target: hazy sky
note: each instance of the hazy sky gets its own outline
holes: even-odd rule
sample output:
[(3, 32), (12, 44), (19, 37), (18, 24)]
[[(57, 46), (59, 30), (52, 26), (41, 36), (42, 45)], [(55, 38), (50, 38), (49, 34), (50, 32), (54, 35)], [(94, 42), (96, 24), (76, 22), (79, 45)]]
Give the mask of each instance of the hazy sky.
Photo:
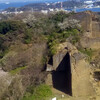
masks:
[(46, 2), (49, 1), (47, 2), (53, 1), (53, 2), (57, 1), (55, 2), (60, 1), (68, 1), (66, 0), (0, 0), (0, 3), (13, 2), (42, 2), (42, 1)]
[[(30, 1), (38, 1), (36, 2), (43, 1), (54, 1), (52, 0), (0, 0), (0, 2), (23, 2), (27, 1), (25, 2)], [(58, 0), (56, 0), (56, 1), (57, 1)]]
[(25, 1), (40, 1), (38, 0), (0, 0), (0, 2), (14, 2)]
[(0, 2), (23, 2), (32, 1), (36, 1), (34, 2), (38, 1), (37, 2), (41, 1), (39, 2), (44, 1), (68, 1), (66, 0), (0, 0)]

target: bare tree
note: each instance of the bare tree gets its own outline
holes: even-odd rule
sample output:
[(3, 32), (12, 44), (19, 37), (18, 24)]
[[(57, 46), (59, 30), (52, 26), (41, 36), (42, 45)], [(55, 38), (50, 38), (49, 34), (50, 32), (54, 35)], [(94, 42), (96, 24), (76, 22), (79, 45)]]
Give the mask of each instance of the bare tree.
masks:
[(62, 22), (64, 23), (59, 23), (58, 26), (63, 30), (71, 28), (77, 28), (82, 26), (80, 25), (78, 20), (74, 19), (71, 19), (67, 18)]

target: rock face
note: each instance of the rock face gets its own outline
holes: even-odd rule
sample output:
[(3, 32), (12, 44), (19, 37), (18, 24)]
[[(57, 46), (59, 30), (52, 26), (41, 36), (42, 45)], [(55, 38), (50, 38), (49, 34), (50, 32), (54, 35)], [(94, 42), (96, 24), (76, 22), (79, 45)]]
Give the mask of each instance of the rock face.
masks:
[[(47, 66), (47, 69), (51, 67), (52, 67), (50, 71), (52, 72), (51, 76), (52, 76), (52, 80), (51, 81), (53, 82), (51, 82), (54, 88), (58, 89), (58, 90), (70, 95), (75, 96), (86, 96), (93, 95), (95, 94), (95, 90), (94, 90), (91, 82), (90, 81), (90, 66), (88, 62), (86, 62), (85, 57), (85, 56), (78, 51), (73, 45), (67, 42), (64, 43), (59, 45), (58, 50), (58, 52), (54, 55), (52, 59), (53, 63), (52, 64), (54, 65), (51, 65)], [(49, 73), (49, 75), (49, 80), (50, 78), (51, 80), (50, 75)], [(49, 81), (50, 84), (50, 80)]]
[(93, 22), (92, 20), (92, 37), (96, 38), (94, 37), (100, 37), (100, 22), (96, 21), (95, 19)]
[(86, 48), (96, 49), (100, 49), (100, 45), (99, 47), (100, 43), (100, 14), (91, 12), (89, 11), (84, 11), (86, 12), (81, 12), (74, 15), (71, 17), (77, 20), (79, 20), (83, 30), (84, 30), (83, 35), (80, 40), (80, 43), (81, 47)]
[(79, 20), (82, 27), (85, 32), (85, 36), (86, 36), (90, 38), (95, 38), (100, 37), (100, 19), (99, 21), (100, 14), (91, 12), (90, 11), (87, 11), (78, 13), (77, 14), (72, 16), (72, 18)]
[(100, 49), (100, 38), (91, 38), (83, 37), (80, 41), (81, 46), (84, 48), (90, 48), (96, 50)]
[(90, 74), (89, 67), (90, 65), (83, 59), (85, 58), (81, 58), (80, 60), (79, 55), (80, 57), (82, 56), (77, 54), (79, 53), (75, 54), (78, 55), (78, 59), (76, 56), (70, 58), (74, 60), (72, 61), (71, 61), (72, 75), (72, 86), (73, 96), (88, 96), (96, 94), (95, 93), (94, 89), (93, 88), (92, 83), (90, 81)]

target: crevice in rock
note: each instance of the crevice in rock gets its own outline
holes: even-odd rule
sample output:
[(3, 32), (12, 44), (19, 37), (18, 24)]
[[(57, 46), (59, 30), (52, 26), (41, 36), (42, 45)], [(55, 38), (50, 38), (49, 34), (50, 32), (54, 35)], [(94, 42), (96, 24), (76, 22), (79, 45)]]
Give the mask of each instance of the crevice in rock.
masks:
[(48, 62), (49, 65), (53, 65), (53, 57), (51, 56)]
[(72, 96), (72, 79), (71, 70), (70, 57), (69, 53), (67, 53), (62, 60), (55, 71), (52, 71), (52, 75), (53, 87), (63, 92)]

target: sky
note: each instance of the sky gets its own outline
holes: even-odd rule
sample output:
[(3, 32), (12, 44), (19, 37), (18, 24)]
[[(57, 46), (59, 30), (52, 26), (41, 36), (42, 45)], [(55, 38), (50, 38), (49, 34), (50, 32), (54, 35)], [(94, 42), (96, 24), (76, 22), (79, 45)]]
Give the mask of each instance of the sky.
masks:
[(45, 2), (49, 1), (47, 2), (54, 1), (68, 1), (66, 0), (0, 0), (0, 2), (4, 2), (2, 3), (9, 2), (38, 2), (47, 1)]
[(27, 2), (32, 1), (35, 2), (33, 1), (37, 2), (48, 1), (66, 1), (64, 0), (0, 0), (0, 2)]
[(7, 8), (12, 7), (19, 7), (32, 3), (36, 3), (43, 2), (41, 3), (48, 2), (53, 2), (62, 1), (66, 1), (64, 0), (0, 0), (0, 11)]
[(38, 0), (0, 0), (0, 2), (22, 2), (25, 1), (23, 2), (28, 1), (40, 1)]

